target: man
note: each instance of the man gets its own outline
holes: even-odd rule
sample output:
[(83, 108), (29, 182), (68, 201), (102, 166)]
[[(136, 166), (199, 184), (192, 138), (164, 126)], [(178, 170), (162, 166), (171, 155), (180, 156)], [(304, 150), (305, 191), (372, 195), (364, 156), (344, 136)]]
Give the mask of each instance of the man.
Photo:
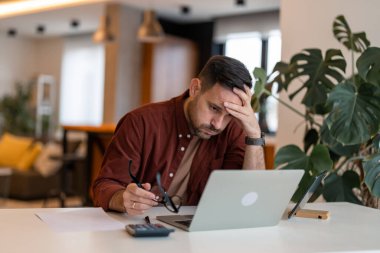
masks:
[[(249, 72), (243, 64), (235, 59), (223, 56), (214, 56), (208, 61), (197, 78), (192, 79), (188, 90), (183, 94), (168, 101), (146, 105), (128, 113), (119, 121), (112, 140), (107, 150), (103, 161), (102, 168), (93, 186), (95, 205), (100, 206), (107, 210), (114, 210), (134, 215), (141, 214), (148, 209), (156, 205), (159, 194), (156, 182), (156, 173), (161, 172), (161, 184), (170, 196), (177, 195), (181, 197), (186, 205), (196, 205), (199, 200), (211, 172), (216, 169), (261, 169), (265, 168), (263, 154), (263, 141), (258, 123), (250, 104), (252, 81)], [(130, 159), (132, 174), (142, 183), (141, 188), (133, 182), (128, 172), (128, 168)]]

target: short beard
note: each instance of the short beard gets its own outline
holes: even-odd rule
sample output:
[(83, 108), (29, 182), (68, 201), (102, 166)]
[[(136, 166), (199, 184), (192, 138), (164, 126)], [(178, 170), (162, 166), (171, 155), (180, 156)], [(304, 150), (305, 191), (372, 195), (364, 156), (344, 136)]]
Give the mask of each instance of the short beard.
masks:
[(205, 139), (205, 140), (209, 139), (214, 135), (208, 135), (203, 133), (202, 130), (202, 129), (206, 129), (216, 134), (218, 134), (222, 131), (220, 129), (216, 129), (211, 125), (201, 124), (203, 125), (197, 126), (195, 125), (192, 112), (193, 112), (194, 107), (194, 103), (198, 102), (195, 100), (193, 101), (189, 101), (188, 108), (188, 114), (189, 122), (188, 122), (190, 129), (192, 132), (192, 134), (200, 138), (201, 139)]
[[(219, 134), (220, 134), (221, 130), (216, 129), (212, 126), (210, 125), (202, 125), (194, 129), (194, 134), (200, 138), (203, 139), (209, 139), (213, 136)], [(210, 135), (204, 134), (201, 130), (201, 129), (205, 129), (209, 130), (214, 133), (214, 135)]]

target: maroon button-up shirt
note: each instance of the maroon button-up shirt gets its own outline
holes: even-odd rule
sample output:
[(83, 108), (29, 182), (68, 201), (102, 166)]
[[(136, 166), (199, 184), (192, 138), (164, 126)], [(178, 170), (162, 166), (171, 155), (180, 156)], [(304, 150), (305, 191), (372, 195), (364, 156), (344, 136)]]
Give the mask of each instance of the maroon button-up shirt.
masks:
[[(101, 169), (93, 187), (95, 205), (100, 206), (107, 210), (109, 202), (114, 193), (126, 187), (132, 181), (128, 172), (128, 161), (132, 159), (132, 171), (141, 183), (149, 183), (153, 186), (156, 185), (156, 172), (160, 172), (163, 186), (167, 191), (174, 177), (168, 176), (172, 173), (175, 174), (179, 166), (192, 137), (184, 112), (184, 103), (189, 94), (187, 90), (183, 95), (164, 102), (150, 104), (139, 108), (128, 113), (119, 121), (111, 142), (105, 154)], [(243, 164), (245, 147), (244, 139), (246, 135), (236, 119), (232, 119), (223, 132), (206, 140), (201, 140), (197, 151), (192, 162), (190, 170), (190, 177), (187, 189), (188, 204), (193, 205), (197, 204), (203, 191), (211, 171), (218, 169), (241, 169)]]

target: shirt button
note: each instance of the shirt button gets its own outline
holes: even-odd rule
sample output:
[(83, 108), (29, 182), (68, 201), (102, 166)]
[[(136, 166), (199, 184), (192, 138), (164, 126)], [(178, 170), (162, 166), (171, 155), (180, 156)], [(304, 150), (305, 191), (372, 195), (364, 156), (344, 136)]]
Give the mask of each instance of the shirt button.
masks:
[(186, 149), (183, 147), (181, 147), (180, 150), (183, 151)]
[(191, 137), (190, 133), (189, 135), (188, 133), (187, 138), (190, 139)]
[(182, 134), (178, 134), (180, 135), (177, 137), (182, 138)]
[(175, 175), (173, 173), (169, 173), (169, 177), (173, 177)]

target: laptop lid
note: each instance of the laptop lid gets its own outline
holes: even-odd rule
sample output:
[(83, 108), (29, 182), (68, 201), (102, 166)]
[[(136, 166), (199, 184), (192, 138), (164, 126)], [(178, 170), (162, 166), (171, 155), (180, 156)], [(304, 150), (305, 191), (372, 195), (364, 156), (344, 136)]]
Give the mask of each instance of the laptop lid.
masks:
[(249, 170), (215, 170), (211, 174), (189, 227), (184, 226), (183, 222), (184, 218), (180, 216), (157, 216), (157, 219), (177, 227), (190, 231), (200, 231), (226, 229), (247, 228), (277, 225), (281, 218), (304, 173), (304, 170), (263, 170), (257, 171)]

